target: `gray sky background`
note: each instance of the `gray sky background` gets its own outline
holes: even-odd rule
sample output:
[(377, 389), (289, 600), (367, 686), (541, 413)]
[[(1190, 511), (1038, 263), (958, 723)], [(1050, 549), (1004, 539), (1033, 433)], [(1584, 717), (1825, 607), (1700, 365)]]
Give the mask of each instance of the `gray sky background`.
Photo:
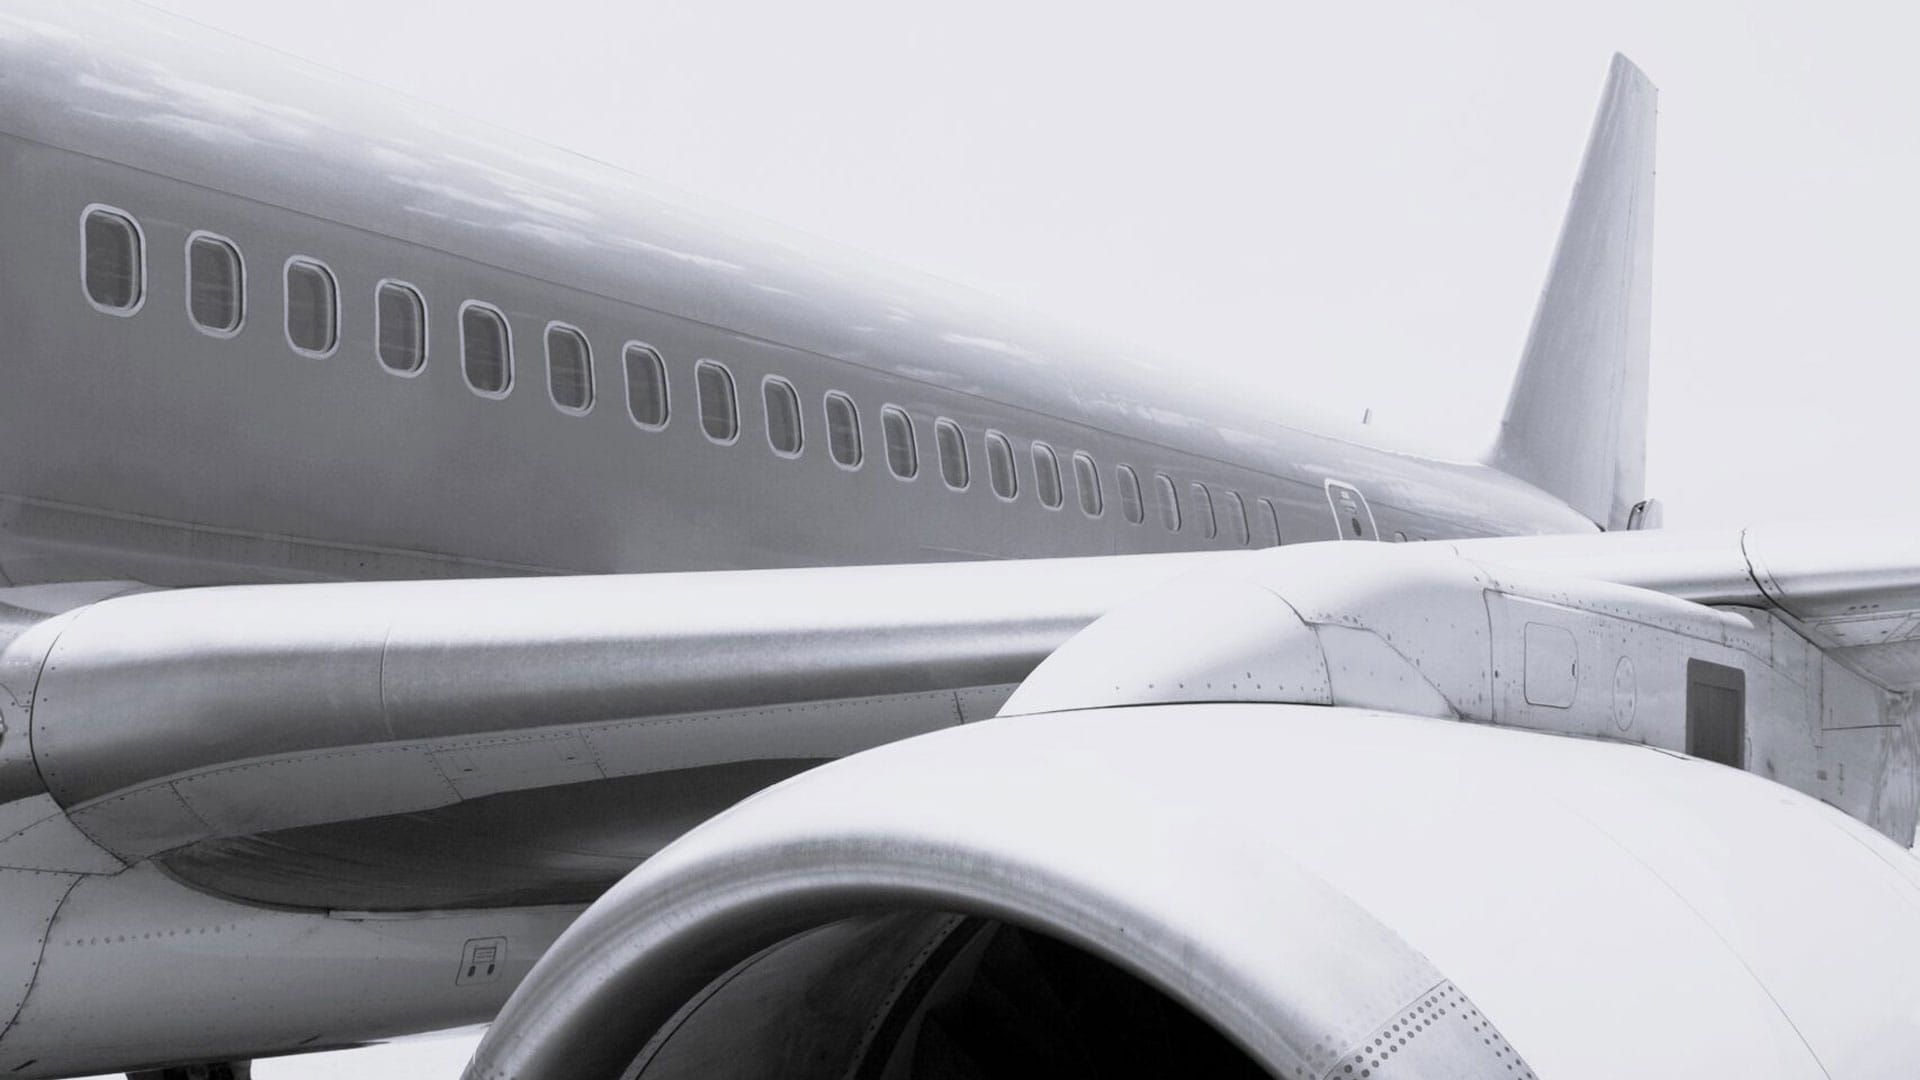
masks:
[[(880, 0), (455, 3), (331, 0), (322, 9), (238, 0), (154, 0), (155, 5), (729, 204), (1187, 361), (1193, 380), (1255, 399), (1300, 399), (1460, 449), (1483, 446), (1496, 425), (1611, 52), (1624, 51), (1662, 88), (1649, 483), (1676, 528), (1920, 512), (1920, 487), (1907, 470), (1920, 386), (1920, 71), (1911, 58), (1920, 12), (1913, 4), (1665, 0), (1170, 4), (985, 0), (932, 5)], [(472, 1045), (471, 1035), (259, 1065), (260, 1078), (455, 1075)]]

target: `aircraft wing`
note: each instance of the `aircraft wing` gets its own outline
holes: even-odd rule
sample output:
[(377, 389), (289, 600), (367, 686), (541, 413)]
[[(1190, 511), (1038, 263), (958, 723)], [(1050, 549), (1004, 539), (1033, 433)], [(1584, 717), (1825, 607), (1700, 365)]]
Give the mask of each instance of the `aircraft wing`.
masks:
[(2, 773), (12, 799), (36, 795), (40, 820), (18, 822), (0, 848), (0, 861), (29, 866), (47, 831), (76, 826), (112, 859), (129, 864), (156, 857), (183, 879), (235, 897), (299, 908), (387, 910), (585, 901), (686, 828), (760, 788), (813, 765), (892, 740), (991, 716), (1012, 688), (1047, 653), (1100, 612), (1205, 558), (1170, 556), (816, 570), (460, 581), (249, 586), (149, 592), (84, 604), (21, 631), (6, 652), (7, 728), (33, 730), (31, 758)]
[[(1213, 698), (1361, 704), (1662, 744), (1685, 750), (1684, 735), (1646, 717), (1675, 703), (1643, 688), (1642, 725), (1629, 732), (1541, 711), (1501, 710), (1489, 674), (1529, 631), (1512, 612), (1566, 596), (1653, 605), (1654, 614), (1575, 634), (1646, 636), (1692, 618), (1709, 629), (1722, 660), (1739, 634), (1805, 639), (1804, 655), (1767, 661), (1803, 686), (1827, 672), (1817, 728), (1773, 765), (1785, 779), (1820, 790), (1821, 754), (1863, 734), (1907, 736), (1901, 695), (1920, 686), (1920, 560), (1895, 526), (1841, 533), (1827, 528), (1499, 539), (1421, 545), (1325, 544), (1222, 554), (582, 578), (226, 587), (107, 597), (30, 625), (6, 650), (6, 726), (32, 740), (6, 739), (9, 798), (36, 795), (37, 818), (14, 823), (0, 857), (30, 866), (48, 831), (78, 827), (111, 863), (156, 859), (180, 879), (240, 899), (308, 909), (390, 910), (587, 901), (692, 825), (777, 780), (872, 746), (992, 717), (1042, 659), (1070, 660), (1087, 649), (1059, 647), (1097, 617), (1144, 593), (1180, 598), (1127, 666), (1144, 679), (1223, 648), (1245, 603), (1220, 582), (1246, 579), (1257, 594), (1353, 633), (1322, 638), (1318, 680), (1207, 691)], [(1859, 765), (1848, 788), (1820, 794), (1910, 841), (1913, 781)], [(1473, 637), (1420, 642), (1409, 614), (1453, 611), (1431, 580), (1464, 574)], [(1363, 678), (1336, 670), (1340, 651), (1382, 634), (1437, 696), (1384, 668)], [(1724, 625), (1732, 608), (1767, 613), (1765, 631)], [(1108, 698), (1076, 686), (1094, 704), (1138, 703), (1117, 678)], [(1454, 665), (1474, 691), (1451, 691), (1433, 666)], [(1033, 690), (1014, 702), (1033, 712), (1058, 692)], [(1748, 687), (1752, 713), (1772, 685), (1756, 675)], [(1164, 685), (1147, 698), (1193, 697)], [(1505, 578), (1530, 583), (1503, 595)]]
[(1041, 1051), (1082, 1056), (1122, 1072), (1319, 1078), (1688, 1076), (1873, 1077), (1904, 1075), (1920, 1045), (1920, 863), (1911, 856), (1919, 785), (1911, 691), (1920, 679), (1920, 559), (1891, 525), (1416, 544), (1320, 544), (1218, 557), (1112, 609), (1049, 653), (993, 720), (904, 740), (809, 771), (702, 825), (610, 889), (549, 947), (494, 1021), (467, 1069), (468, 1080), (781, 1075), (916, 1075), (925, 1045), (958, 1076), (1000, 1075)]
[(1920, 548), (1914, 541), (1920, 521), (1887, 520), (1855, 523), (1760, 527), (1723, 534), (1668, 533), (1655, 531), (1559, 537), (1499, 538), (1468, 541), (1455, 546), (1465, 557), (1642, 588), (1707, 605), (1756, 607), (1775, 612), (1829, 657), (1889, 691), (1920, 690)]
[[(1902, 1018), (1920, 1011), (1920, 864), (1908, 853), (1920, 809), (1913, 691), (1920, 686), (1920, 557), (1887, 525), (1497, 539), (1425, 544), (1325, 543), (1215, 554), (619, 577), (230, 587), (134, 593), (76, 586), (10, 590), (0, 671), (0, 866), (40, 891), (57, 957), (34, 991), (54, 1003), (99, 987), (91, 881), (140, 889), (170, 877), (167, 904), (203, 894), (314, 916), (255, 949), (380, 948), (397, 912), (454, 937), (421, 946), (417, 994), (440, 984), (442, 962), (506, 933), (531, 970), (493, 1024), (470, 1077), (620, 1076), (657, 1031), (660, 1076), (780, 1071), (799, 1039), (841, 1065), (907, 1052), (948, 991), (983, 1009), (992, 989), (1081, 973), (1101, 995), (1117, 986), (995, 925), (1029, 929), (1136, 974), (1279, 1075), (1320, 1076), (1433, 999), (1457, 1015), (1501, 1018), (1424, 1042), (1403, 1071), (1524, 1060), (1547, 1076), (1643, 1075), (1740, 1047), (1742, 1075), (1821, 1075), (1762, 1063), (1866, 1061), (1852, 1076), (1917, 1048)], [(1108, 1048), (1152, 1019), (1129, 1014), (1082, 1036)], [(517, 913), (543, 912), (560, 937), (549, 946)], [(178, 932), (182, 913), (157, 912), (143, 935)], [(1585, 1019), (1606, 1013), (1636, 1027), (1618, 1039)], [(1100, 1011), (1034, 1014), (1063, 1031)]]

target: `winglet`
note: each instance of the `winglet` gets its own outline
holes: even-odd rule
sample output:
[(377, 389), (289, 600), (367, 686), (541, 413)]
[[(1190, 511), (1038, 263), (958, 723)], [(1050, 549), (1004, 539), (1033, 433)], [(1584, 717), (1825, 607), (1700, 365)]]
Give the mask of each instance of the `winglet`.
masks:
[(1656, 88), (1634, 64), (1615, 55), (1490, 463), (1554, 495), (1608, 530), (1625, 528), (1644, 487), (1648, 360), (1650, 335)]

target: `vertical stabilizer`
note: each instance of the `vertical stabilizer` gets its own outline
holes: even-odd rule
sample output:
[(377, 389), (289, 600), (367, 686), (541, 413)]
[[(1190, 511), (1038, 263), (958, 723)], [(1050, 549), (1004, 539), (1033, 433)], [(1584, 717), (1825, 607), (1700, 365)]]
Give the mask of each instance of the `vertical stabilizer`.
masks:
[(1650, 319), (1656, 89), (1641, 71), (1623, 56), (1615, 55), (1491, 459), (1493, 466), (1538, 486), (1608, 529), (1626, 528), (1633, 506), (1643, 498)]

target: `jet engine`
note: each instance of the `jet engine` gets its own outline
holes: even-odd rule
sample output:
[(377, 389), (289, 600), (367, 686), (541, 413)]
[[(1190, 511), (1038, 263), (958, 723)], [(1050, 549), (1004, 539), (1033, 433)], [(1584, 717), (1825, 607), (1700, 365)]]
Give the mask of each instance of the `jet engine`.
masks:
[[(889, 1078), (1146, 1074), (1300, 1078), (1725, 1076), (1870, 1077), (1901, 1075), (1920, 1045), (1920, 863), (1878, 831), (1778, 781), (1681, 752), (1689, 654), (1784, 663), (1788, 643), (1761, 620), (1624, 588), (1486, 571), (1437, 552), (1390, 563), (1370, 544), (1369, 573), (1336, 604), (1341, 554), (1205, 571), (1107, 614), (1038, 668), (998, 717), (869, 750), (782, 782), (692, 831), (610, 890), (562, 936), (510, 999), (467, 1070), (470, 1080), (788, 1076)], [(1758, 724), (1775, 708), (1757, 677), (1749, 709)], [(1785, 738), (1755, 727), (1753, 764)], [(1545, 706), (1566, 710), (1570, 731), (1541, 730)]]

